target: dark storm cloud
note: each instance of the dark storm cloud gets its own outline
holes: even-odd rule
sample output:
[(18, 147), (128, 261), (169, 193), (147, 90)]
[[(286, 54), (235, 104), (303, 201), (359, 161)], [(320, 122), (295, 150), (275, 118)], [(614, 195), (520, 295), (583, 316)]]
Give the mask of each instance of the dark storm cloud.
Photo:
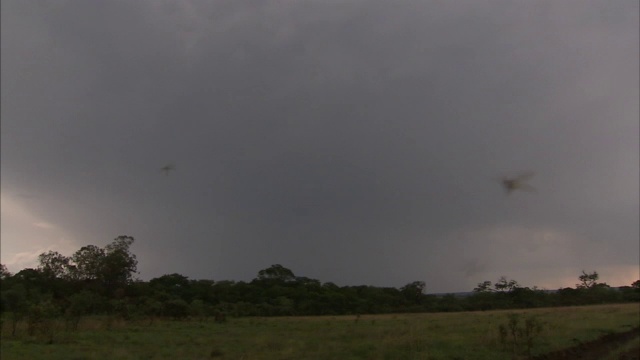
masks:
[[(546, 281), (549, 253), (558, 253), (551, 266), (636, 266), (638, 250), (638, 64), (637, 3), (562, 2), (504, 3), (347, 2), (343, 3), (280, 2), (72, 2), (30, 3), (11, 1), (2, 4), (2, 187), (4, 192), (47, 195), (29, 208), (33, 213), (73, 233), (77, 244), (104, 243), (123, 232), (135, 236), (143, 278), (177, 271), (196, 278), (250, 279), (261, 269), (280, 262), (296, 273), (342, 284), (400, 285), (423, 278), (432, 290), (463, 290), (495, 274), (514, 274), (529, 282)], [(540, 192), (505, 197), (496, 178), (507, 172), (534, 169), (539, 174), (530, 181)], [(177, 167), (166, 177), (159, 169), (170, 162)], [(529, 262), (526, 273), (516, 269)]]

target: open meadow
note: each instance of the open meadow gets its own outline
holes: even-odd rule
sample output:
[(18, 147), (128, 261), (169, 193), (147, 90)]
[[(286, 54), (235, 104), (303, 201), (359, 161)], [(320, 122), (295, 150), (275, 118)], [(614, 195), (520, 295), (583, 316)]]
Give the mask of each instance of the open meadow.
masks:
[(640, 308), (637, 303), (611, 305), (474, 312), (301, 317), (261, 317), (233, 318), (224, 323), (216, 323), (213, 319), (180, 321), (142, 319), (128, 322), (95, 316), (82, 319), (77, 330), (68, 330), (63, 322), (58, 322), (30, 336), (24, 322), (19, 323), (14, 337), (7, 316), (3, 320), (1, 351), (1, 359), (245, 359), (506, 359), (516, 356), (526, 358), (529, 349), (533, 356), (565, 348), (609, 334), (623, 332), (640, 326)]

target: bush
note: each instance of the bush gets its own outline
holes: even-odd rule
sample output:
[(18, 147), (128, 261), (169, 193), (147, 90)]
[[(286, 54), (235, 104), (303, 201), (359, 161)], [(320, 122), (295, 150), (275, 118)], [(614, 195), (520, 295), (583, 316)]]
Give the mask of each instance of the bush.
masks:
[(96, 312), (98, 306), (101, 302), (100, 296), (88, 291), (81, 291), (81, 292), (74, 294), (69, 297), (69, 305), (65, 311), (65, 316), (68, 328), (75, 330), (77, 330), (78, 325), (82, 317)]
[(41, 336), (45, 337), (48, 343), (53, 343), (53, 338), (55, 334), (55, 327), (56, 323), (55, 319), (60, 315), (60, 309), (49, 300), (30, 306), (27, 315), (27, 331), (30, 336)]
[(189, 304), (183, 300), (179, 299), (174, 299), (167, 301), (164, 305), (164, 310), (163, 312), (165, 316), (169, 316), (176, 320), (186, 318), (189, 314)]
[(499, 337), (504, 350), (507, 351), (510, 346), (512, 354), (515, 357), (523, 353), (530, 357), (535, 341), (539, 338), (544, 326), (536, 317), (530, 316), (525, 319), (523, 325), (522, 323), (520, 314), (511, 313), (513, 314), (508, 314), (508, 320), (507, 324), (499, 324), (498, 331)]
[(192, 317), (197, 319), (201, 321), (205, 320), (207, 313), (207, 311), (205, 303), (201, 300), (197, 299), (198, 300), (193, 300), (189, 306), (189, 313)]
[(145, 298), (142, 302), (138, 304), (136, 312), (139, 315), (147, 319), (150, 326), (156, 317), (161, 316), (163, 311), (163, 305), (161, 302), (151, 298)]
[(26, 293), (25, 288), (21, 286), (17, 286), (9, 290), (4, 291), (2, 295), (6, 308), (11, 314), (9, 318), (11, 325), (12, 332), (12, 336), (16, 335), (17, 326), (20, 321), (26, 317), (28, 310), (28, 305)]

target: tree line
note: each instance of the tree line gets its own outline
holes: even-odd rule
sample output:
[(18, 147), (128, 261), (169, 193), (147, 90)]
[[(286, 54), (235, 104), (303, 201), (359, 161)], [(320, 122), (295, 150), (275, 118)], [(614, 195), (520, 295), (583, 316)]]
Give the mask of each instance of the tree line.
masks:
[(481, 282), (467, 296), (426, 294), (426, 283), (416, 280), (399, 288), (367, 286), (343, 286), (295, 275), (292, 270), (278, 264), (259, 271), (252, 281), (195, 280), (176, 273), (164, 275), (147, 281), (136, 279), (138, 261), (130, 250), (135, 238), (128, 236), (119, 236), (103, 248), (94, 245), (84, 246), (68, 257), (52, 250), (40, 255), (37, 268), (24, 269), (15, 274), (9, 273), (4, 265), (0, 265), (0, 313), (15, 326), (23, 320), (37, 323), (43, 319), (62, 317), (74, 328), (83, 316), (99, 314), (125, 319), (146, 319), (151, 322), (158, 318), (201, 318), (214, 317), (223, 322), (226, 316), (278, 316), (366, 314), (384, 313), (469, 311), (581, 305), (640, 301), (640, 279), (629, 286), (614, 289), (599, 281), (597, 272), (580, 274), (576, 287), (549, 291), (521, 286), (514, 280), (502, 277), (494, 283), (487, 281)]

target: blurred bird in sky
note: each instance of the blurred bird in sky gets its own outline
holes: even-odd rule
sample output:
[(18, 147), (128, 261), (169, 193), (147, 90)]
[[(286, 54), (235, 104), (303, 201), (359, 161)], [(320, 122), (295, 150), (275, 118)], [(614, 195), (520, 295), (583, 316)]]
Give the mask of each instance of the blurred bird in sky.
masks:
[(519, 190), (529, 192), (536, 192), (536, 189), (532, 186), (525, 183), (525, 181), (533, 177), (535, 173), (531, 172), (526, 172), (514, 177), (508, 177), (506, 176), (501, 179), (501, 182), (507, 194), (511, 194), (512, 191)]
[(170, 171), (175, 169), (175, 166), (171, 164), (168, 164), (166, 165), (160, 169), (160, 171), (165, 173), (166, 176), (168, 176)]

